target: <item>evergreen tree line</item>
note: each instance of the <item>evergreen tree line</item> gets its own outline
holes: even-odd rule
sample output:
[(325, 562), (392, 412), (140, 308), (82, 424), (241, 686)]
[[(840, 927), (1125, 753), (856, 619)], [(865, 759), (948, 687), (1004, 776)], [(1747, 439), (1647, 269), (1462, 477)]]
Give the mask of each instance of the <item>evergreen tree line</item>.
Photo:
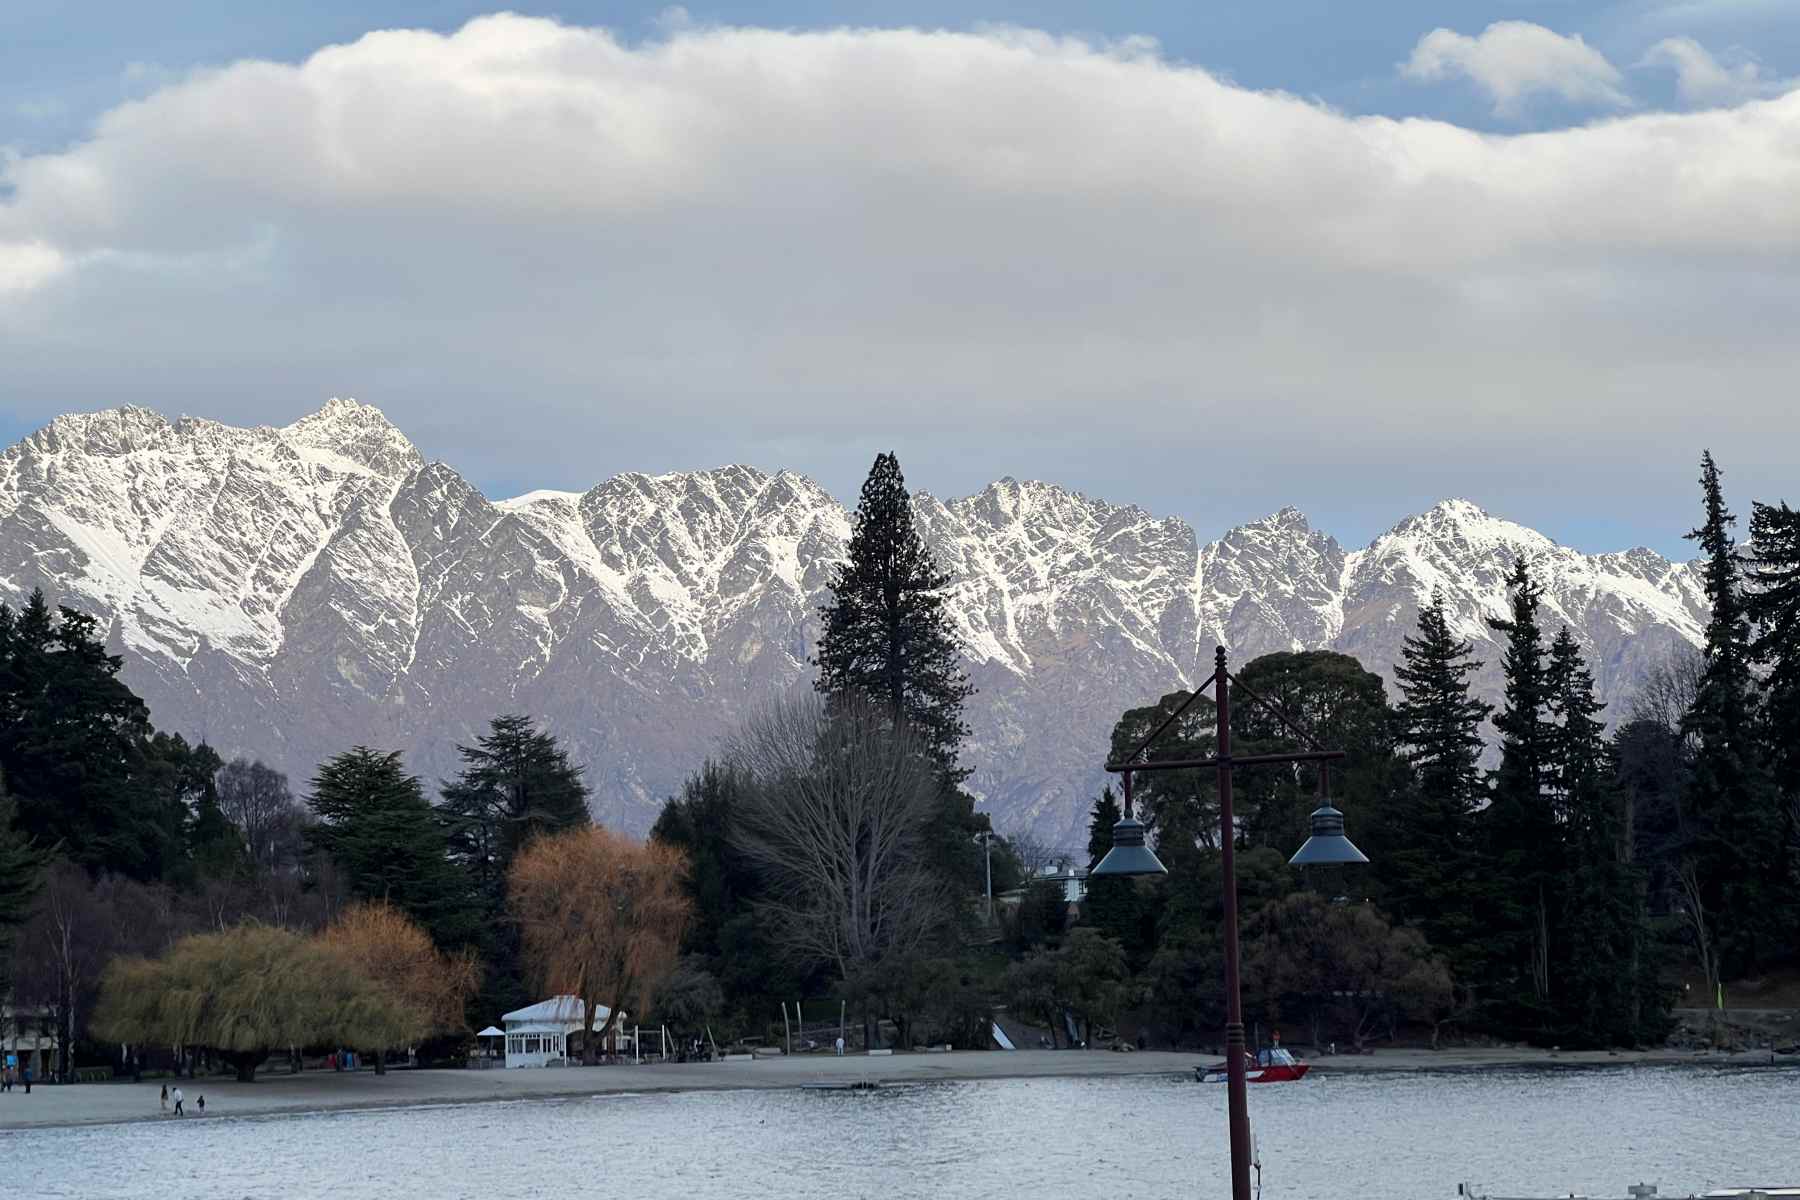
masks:
[[(1334, 774), (1335, 792), (1371, 865), (1298, 874), (1279, 859), (1303, 840), (1316, 769), (1239, 771), (1237, 809), (1247, 1003), (1266, 1022), (1331, 1019), (1354, 1037), (1406, 1017), (1442, 1030), (1571, 1046), (1633, 1045), (1666, 1037), (1674, 1004), (1712, 1007), (1731, 983), (1797, 964), (1800, 945), (1800, 518), (1785, 504), (1755, 504), (1748, 548), (1735, 545), (1715, 463), (1702, 458), (1703, 521), (1695, 531), (1711, 613), (1702, 649), (1669, 662), (1609, 736), (1580, 644), (1544, 610), (1542, 582), (1525, 559), (1511, 565), (1508, 615), (1488, 621), (1500, 644), (1504, 694), (1497, 711), (1471, 695), (1470, 679), (1482, 668), (1467, 632), (1454, 629), (1441, 593), (1422, 609), (1395, 672), (1399, 698), (1389, 705), (1380, 681), (1347, 656), (1323, 652), (1269, 655), (1245, 665), (1239, 677), (1350, 757)], [(1201, 1037), (1222, 1019), (1219, 993), (1217, 805), (1210, 773), (1141, 776), (1137, 794), (1171, 875), (1155, 883), (1095, 880), (1083, 917), (1125, 947), (1146, 1018), (1160, 1037)], [(1203, 699), (1155, 750), (1160, 757), (1198, 757), (1212, 753), (1212, 707)], [(1122, 718), (1113, 736), (1116, 755), (1134, 745), (1188, 696), (1179, 692)], [(1238, 706), (1241, 754), (1281, 736), (1253, 706)], [(1090, 855), (1103, 855), (1120, 808), (1109, 791), (1094, 806)], [(1497, 762), (1483, 766), (1488, 722), (1498, 735)], [(1321, 923), (1338, 925), (1348, 945), (1313, 937)]]

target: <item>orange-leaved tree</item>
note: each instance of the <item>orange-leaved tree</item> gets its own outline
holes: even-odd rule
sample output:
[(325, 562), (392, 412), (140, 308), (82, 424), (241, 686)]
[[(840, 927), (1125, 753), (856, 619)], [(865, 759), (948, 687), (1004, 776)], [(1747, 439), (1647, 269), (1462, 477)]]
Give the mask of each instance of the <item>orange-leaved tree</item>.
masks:
[(323, 945), (367, 979), (391, 1002), (383, 1008), (386, 1020), (365, 1022), (364, 1026), (379, 1044), (372, 1045), (377, 1074), (385, 1072), (383, 1051), (417, 1043), (436, 1034), (452, 1032), (466, 1027), (465, 1006), (478, 984), (480, 970), (470, 955), (440, 953), (422, 927), (395, 906), (383, 901), (353, 905), (319, 936)]
[[(691, 915), (691, 903), (683, 888), (689, 865), (681, 851), (657, 841), (640, 843), (596, 825), (540, 837), (527, 845), (514, 861), (508, 876), (508, 906), (520, 929), (527, 967), (548, 993), (574, 995), (583, 1002), (588, 1033), (583, 1038), (583, 1062), (592, 1065), (598, 1048), (626, 1009), (643, 1012), (675, 966), (681, 939)], [(604, 1024), (594, 1027), (599, 1005), (610, 1009)]]

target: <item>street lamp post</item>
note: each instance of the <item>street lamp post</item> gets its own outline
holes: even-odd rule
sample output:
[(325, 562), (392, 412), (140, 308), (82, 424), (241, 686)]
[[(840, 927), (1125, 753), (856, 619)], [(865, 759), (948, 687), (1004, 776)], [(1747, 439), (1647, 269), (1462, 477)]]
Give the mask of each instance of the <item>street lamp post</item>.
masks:
[(973, 839), (984, 847), (984, 855), (986, 910), (987, 924), (992, 925), (994, 916), (991, 865), (991, 843), (995, 835), (992, 830), (985, 830), (976, 834)]
[[(1245, 1078), (1245, 1032), (1242, 1014), (1232, 775), (1237, 766), (1315, 761), (1321, 764), (1321, 804), (1312, 815), (1312, 834), (1290, 861), (1297, 865), (1368, 862), (1367, 858), (1344, 836), (1343, 814), (1329, 803), (1325, 763), (1346, 757), (1345, 751), (1324, 749), (1282, 711), (1243, 687), (1227, 670), (1225, 649), (1220, 645), (1215, 654), (1215, 671), (1167, 719), (1118, 762), (1107, 762), (1105, 770), (1122, 776), (1124, 801), (1121, 820), (1115, 825), (1113, 847), (1090, 873), (1090, 877), (1122, 877), (1166, 874), (1166, 868), (1145, 843), (1146, 828), (1132, 813), (1131, 784), (1133, 773), (1215, 767), (1220, 806), (1226, 1009), (1226, 1053), (1231, 1171), (1233, 1200), (1251, 1200), (1251, 1142)], [(1233, 682), (1253, 701), (1314, 749), (1300, 752), (1233, 757), (1230, 739), (1230, 695)], [(1209, 685), (1214, 689), (1217, 724), (1217, 752), (1213, 758), (1136, 761), (1146, 748), (1185, 713)]]

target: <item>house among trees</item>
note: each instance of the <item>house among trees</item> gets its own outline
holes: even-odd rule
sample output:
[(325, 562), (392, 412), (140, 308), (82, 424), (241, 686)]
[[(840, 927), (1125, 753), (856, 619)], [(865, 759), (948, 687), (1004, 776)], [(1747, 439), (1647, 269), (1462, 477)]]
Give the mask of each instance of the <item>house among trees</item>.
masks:
[(0, 1004), (0, 1063), (16, 1072), (29, 1068), (37, 1079), (48, 1079), (56, 1041), (51, 1033), (54, 1017), (50, 1010), (42, 1007), (18, 1009), (9, 1004)]
[[(584, 1021), (585, 1005), (578, 997), (563, 994), (503, 1015), (502, 1022), (505, 1032), (505, 1065), (507, 1069), (564, 1065), (580, 1055), (587, 1027)], [(633, 1038), (623, 1027), (628, 1015), (622, 1012), (606, 1034), (602, 1053), (608, 1056), (617, 1055), (621, 1044), (631, 1048)], [(607, 1029), (612, 1011), (604, 1006), (596, 1006), (595, 1024)]]

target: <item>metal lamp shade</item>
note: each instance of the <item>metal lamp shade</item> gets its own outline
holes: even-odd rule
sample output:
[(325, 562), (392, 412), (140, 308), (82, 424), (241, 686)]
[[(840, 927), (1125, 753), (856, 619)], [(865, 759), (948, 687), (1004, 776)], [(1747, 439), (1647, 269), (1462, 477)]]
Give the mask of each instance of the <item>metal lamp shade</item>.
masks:
[(1311, 835), (1290, 860), (1290, 864), (1299, 866), (1333, 864), (1352, 864), (1367, 863), (1369, 859), (1344, 836), (1345, 820), (1342, 812), (1327, 802), (1311, 814)]
[(1145, 844), (1145, 826), (1134, 818), (1126, 817), (1115, 824), (1113, 834), (1113, 846), (1089, 874), (1090, 879), (1097, 877), (1134, 877), (1166, 874), (1167, 870), (1152, 849)]

